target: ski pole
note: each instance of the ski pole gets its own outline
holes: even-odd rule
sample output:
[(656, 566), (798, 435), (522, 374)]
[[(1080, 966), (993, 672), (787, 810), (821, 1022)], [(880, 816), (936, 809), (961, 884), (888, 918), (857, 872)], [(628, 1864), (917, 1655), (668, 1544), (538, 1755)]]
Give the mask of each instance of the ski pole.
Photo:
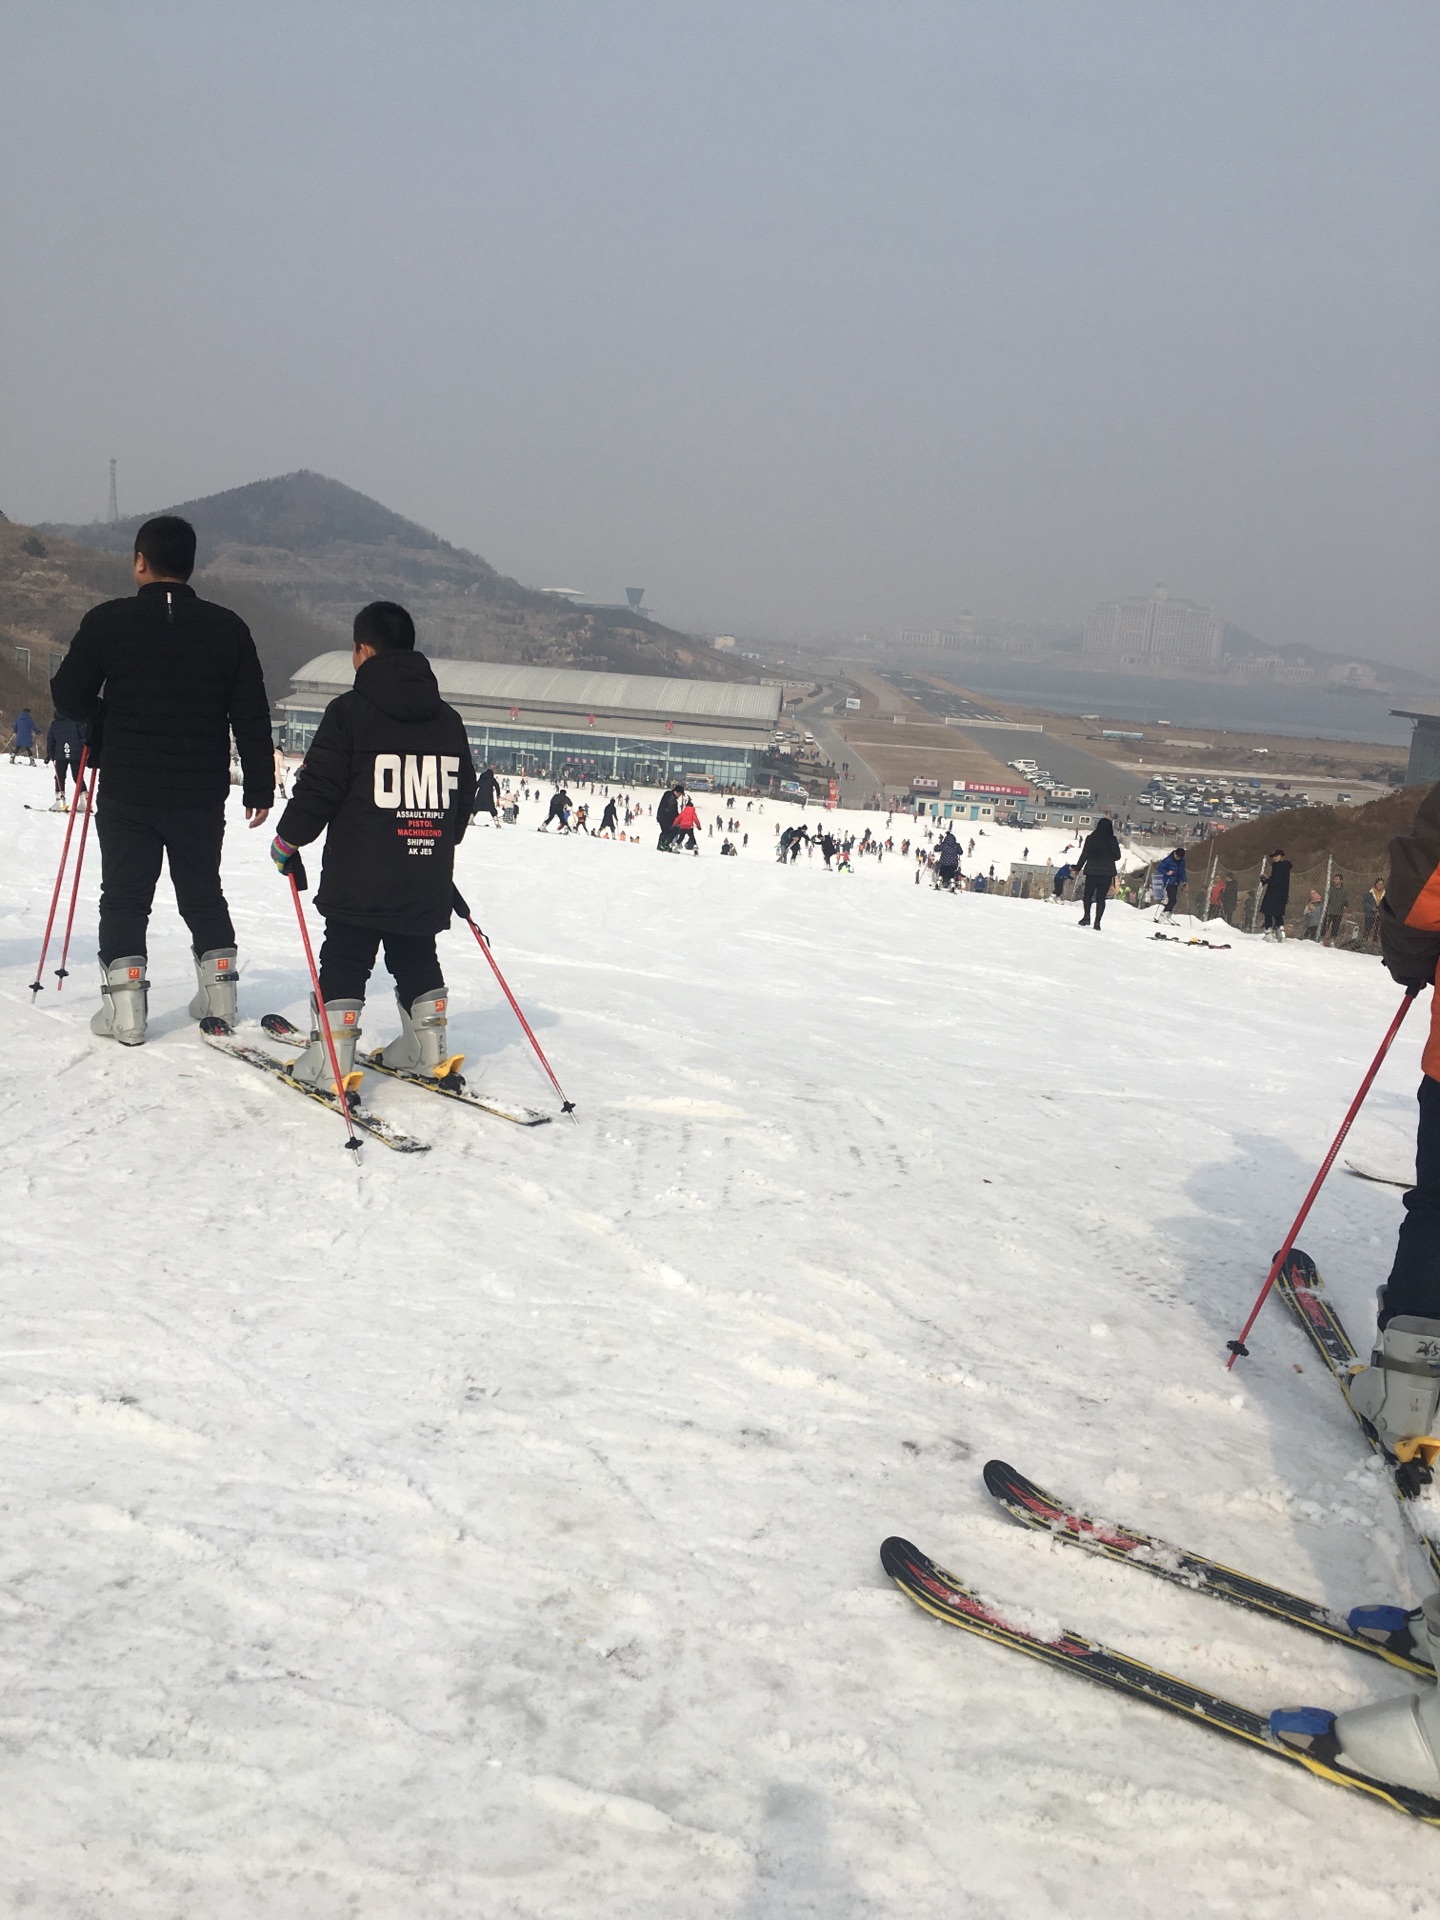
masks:
[(43, 970), (60, 894), (80, 791), (88, 759), (88, 742), (83, 748), (59, 863), (35, 980), (31, 983), (32, 1005), (36, 994), (43, 989)]
[(1294, 1246), (1300, 1230), (1371, 1087), (1398, 1031), (1420, 989), (1418, 983), (1409, 986), (1392, 1022), (1288, 1233), (1274, 1260), (1268, 1276), (1238, 1337), (1226, 1342), (1230, 1357), (1226, 1364), (1227, 1370), (1233, 1369), (1236, 1359), (1249, 1354), (1245, 1342), (1277, 1277)]
[(337, 1100), (347, 1128), (346, 1149), (359, 1153), (362, 1143), (355, 1131), (326, 1009), (320, 988), (317, 969), (295, 874), (288, 875), (310, 976), (321, 1030), (324, 1035), (333, 1075)]
[(468, 908), (456, 889), (454, 896), (455, 909), (465, 920), (487, 960), (502, 990), (546, 1073), (562, 1102), (562, 1112), (573, 1116), (575, 1110), (574, 1103), (568, 1100), (524, 1014), (509, 987), (491, 951), (487, 938), (471, 917)]
[[(89, 786), (86, 796), (85, 815), (77, 854), (60, 965), (55, 971), (58, 979), (57, 992), (63, 991), (63, 982), (68, 973), (66, 965), (89, 826), (94, 808), (94, 794), (98, 768), (91, 768)], [(79, 789), (79, 781), (77, 772), (77, 794)]]

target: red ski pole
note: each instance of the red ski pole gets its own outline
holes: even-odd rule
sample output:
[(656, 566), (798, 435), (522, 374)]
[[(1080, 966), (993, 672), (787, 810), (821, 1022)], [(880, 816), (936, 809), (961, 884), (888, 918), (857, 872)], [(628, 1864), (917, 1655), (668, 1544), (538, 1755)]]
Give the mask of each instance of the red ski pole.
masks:
[(332, 1070), (337, 1100), (347, 1128), (346, 1150), (358, 1152), (363, 1144), (355, 1131), (325, 1006), (320, 989), (317, 969), (295, 874), (288, 875), (313, 989), (320, 1027), (324, 1036)]
[(491, 951), (488, 940), (469, 914), (468, 908), (456, 889), (454, 900), (455, 908), (465, 920), (487, 960), (502, 990), (546, 1073), (562, 1102), (562, 1112), (573, 1115), (575, 1108), (566, 1096), (524, 1014), (509, 987)]
[(30, 984), (33, 1006), (35, 994), (44, 989), (43, 970), (63, 879), (78, 801), (88, 759), (88, 742), (83, 748), (58, 868), (35, 980)]
[[(92, 767), (86, 801), (85, 814), (77, 856), (60, 964), (56, 971), (58, 980), (57, 993), (63, 990), (63, 981), (68, 975), (67, 960), (90, 821), (94, 808), (94, 795), (98, 769)], [(77, 794), (79, 789), (79, 774), (77, 769)]]
[(1245, 1342), (1275, 1281), (1287, 1260), (1310, 1209), (1321, 1188), (1397, 1034), (1420, 988), (1418, 984), (1407, 987), (1405, 996), (1307, 1194), (1298, 1214), (1274, 1260), (1268, 1276), (1238, 1337), (1227, 1342), (1230, 1356), (1226, 1364), (1228, 1370), (1232, 1369), (1237, 1358), (1249, 1354)]

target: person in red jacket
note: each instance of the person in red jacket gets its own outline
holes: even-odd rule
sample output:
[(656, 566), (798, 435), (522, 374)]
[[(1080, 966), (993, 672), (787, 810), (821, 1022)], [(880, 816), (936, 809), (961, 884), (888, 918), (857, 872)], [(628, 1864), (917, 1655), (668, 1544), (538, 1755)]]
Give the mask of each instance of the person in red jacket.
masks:
[(671, 847), (679, 847), (683, 842), (691, 852), (698, 854), (695, 834), (701, 823), (693, 801), (687, 799), (675, 819), (672, 830)]

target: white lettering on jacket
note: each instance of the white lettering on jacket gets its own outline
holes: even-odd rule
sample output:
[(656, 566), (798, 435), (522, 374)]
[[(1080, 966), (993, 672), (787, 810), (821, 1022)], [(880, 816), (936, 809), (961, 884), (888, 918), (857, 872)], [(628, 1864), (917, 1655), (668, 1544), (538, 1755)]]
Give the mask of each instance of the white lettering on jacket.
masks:
[(441, 789), (440, 802), (441, 807), (448, 809), (450, 802), (458, 788), (459, 758), (446, 756), (439, 760)]
[(439, 809), (440, 803), (436, 755), (419, 757), (406, 754), (404, 762), (404, 804), (406, 808)]
[(377, 807), (388, 809), (398, 809), (401, 802), (401, 761), (399, 755), (376, 755), (374, 763), (374, 802)]

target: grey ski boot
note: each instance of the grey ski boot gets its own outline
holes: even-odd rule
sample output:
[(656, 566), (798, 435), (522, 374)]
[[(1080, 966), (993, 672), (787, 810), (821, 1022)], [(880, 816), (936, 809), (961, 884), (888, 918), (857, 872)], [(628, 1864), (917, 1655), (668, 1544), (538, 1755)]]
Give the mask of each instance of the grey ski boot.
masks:
[(231, 948), (208, 950), (202, 955), (194, 955), (197, 978), (197, 992), (189, 1004), (189, 1016), (196, 1021), (212, 1017), (221, 1019), (232, 1031), (237, 1021), (237, 949)]
[[(1343, 1712), (1335, 1717), (1333, 1728), (1340, 1764), (1374, 1779), (1440, 1796), (1440, 1690), (1433, 1684), (1418, 1694), (1406, 1694)], [(1430, 1659), (1440, 1656), (1440, 1592), (1427, 1597), (1421, 1609)]]
[(402, 1025), (401, 1035), (381, 1049), (379, 1058), (384, 1065), (398, 1071), (455, 1082), (464, 1055), (449, 1055), (447, 1051), (447, 990), (443, 985), (432, 993), (417, 997), (408, 1010), (396, 999)]
[[(349, 1093), (359, 1087), (363, 1075), (354, 1066), (356, 1047), (361, 1031), (359, 1020), (364, 1000), (337, 1000), (327, 1003), (326, 1011), (342, 1082)], [(308, 1045), (288, 1069), (290, 1076), (302, 1084), (333, 1093), (334, 1077), (329, 1051), (319, 1024), (318, 1007), (312, 995), (311, 1004), (311, 1033)]]
[(121, 1045), (136, 1046), (145, 1043), (149, 984), (145, 976), (146, 955), (117, 957), (107, 968), (102, 962), (101, 994), (103, 1006), (91, 1017), (91, 1031), (100, 1036), (115, 1038)]
[(1385, 1450), (1404, 1463), (1421, 1453), (1428, 1457), (1437, 1450), (1416, 1445), (1436, 1435), (1437, 1412), (1440, 1408), (1440, 1321), (1401, 1315), (1391, 1319), (1381, 1335), (1370, 1365), (1352, 1376), (1348, 1388), (1352, 1408), (1371, 1425)]

